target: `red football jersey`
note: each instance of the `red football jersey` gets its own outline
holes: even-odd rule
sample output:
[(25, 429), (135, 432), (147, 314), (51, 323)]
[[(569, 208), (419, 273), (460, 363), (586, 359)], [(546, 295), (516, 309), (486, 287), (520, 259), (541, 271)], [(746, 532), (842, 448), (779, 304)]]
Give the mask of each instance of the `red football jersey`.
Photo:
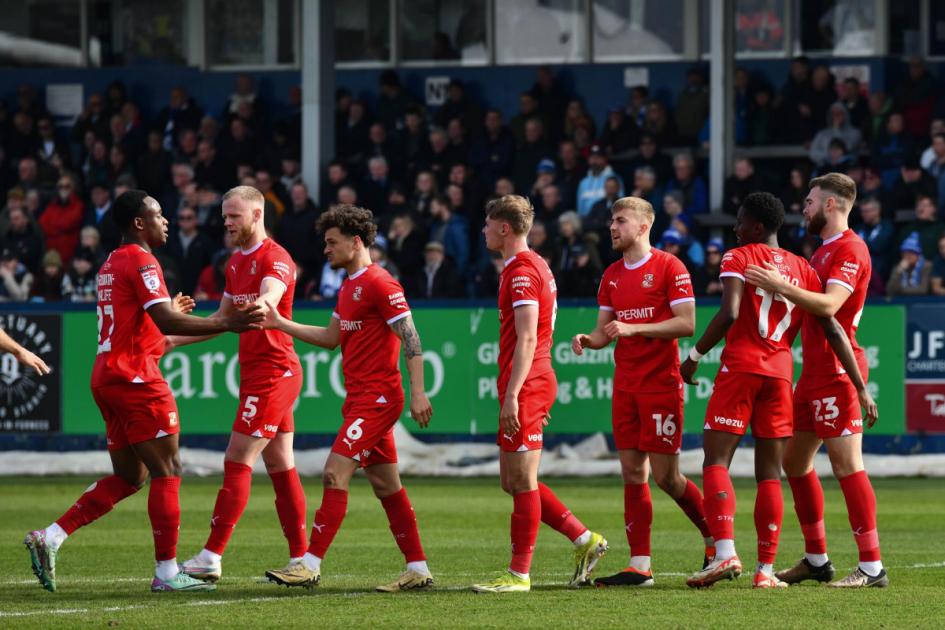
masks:
[(343, 371), (348, 401), (367, 400), (373, 401), (382, 396), (389, 401), (404, 399), (401, 377), (398, 366), (401, 341), (391, 328), (392, 324), (411, 314), (401, 285), (383, 268), (373, 263), (345, 279), (339, 291), (337, 304), (332, 316), (339, 320)]
[[(720, 371), (741, 372), (770, 376), (793, 381), (793, 359), (791, 347), (803, 320), (803, 312), (778, 294), (773, 294), (751, 284), (745, 284), (738, 317), (727, 333)], [(720, 278), (736, 277), (744, 281), (744, 271), (750, 263), (764, 268), (764, 262), (770, 262), (777, 266), (781, 274), (794, 284), (808, 290), (818, 290), (820, 285), (815, 272), (805, 260), (785, 250), (761, 244), (752, 244), (727, 251), (721, 262)]]
[[(598, 292), (599, 309), (613, 312), (617, 321), (627, 323), (657, 323), (673, 318), (672, 307), (678, 304), (695, 301), (689, 272), (678, 258), (661, 250), (653, 249), (642, 259), (631, 265), (622, 260), (613, 263), (605, 270)], [(679, 389), (681, 382), (678, 343), (676, 339), (660, 339), (635, 336), (618, 338), (614, 354), (615, 364), (614, 389), (621, 391), (667, 391)]]
[[(273, 278), (286, 285), (286, 290), (277, 306), (279, 313), (287, 319), (291, 319), (296, 279), (295, 265), (287, 251), (270, 239), (266, 239), (249, 250), (236, 250), (227, 263), (224, 297), (231, 299), (238, 308), (250, 304), (258, 300), (262, 279)], [(301, 366), (294, 349), (292, 339), (288, 334), (275, 330), (250, 330), (239, 335), (239, 355), (241, 384), (258, 385), (267, 383), (276, 378), (282, 378), (286, 373), (301, 374)]]
[(499, 281), (498, 300), (500, 327), (498, 390), (503, 393), (511, 375), (512, 360), (517, 339), (514, 317), (515, 308), (525, 305), (538, 305), (537, 344), (531, 368), (526, 378), (536, 377), (553, 370), (551, 359), (552, 337), (557, 311), (557, 289), (554, 277), (546, 262), (535, 252), (529, 250), (507, 259)]
[[(818, 292), (830, 284), (838, 284), (852, 293), (835, 316), (849, 338), (862, 374), (867, 373), (867, 361), (863, 349), (857, 344), (856, 333), (866, 300), (871, 272), (871, 260), (867, 245), (858, 235), (849, 229), (824, 241), (811, 258), (811, 264), (818, 276), (823, 288), (817, 287)], [(828, 342), (820, 325), (812, 318), (807, 318), (802, 331), (803, 369), (806, 374), (840, 374), (845, 372)]]
[(128, 244), (118, 248), (111, 253), (97, 274), (98, 350), (92, 373), (91, 387), (125, 383), (144, 383), (162, 381), (163, 377), (158, 364), (165, 348), (165, 337), (145, 311), (153, 304), (170, 301), (161, 267), (151, 252), (135, 244)]

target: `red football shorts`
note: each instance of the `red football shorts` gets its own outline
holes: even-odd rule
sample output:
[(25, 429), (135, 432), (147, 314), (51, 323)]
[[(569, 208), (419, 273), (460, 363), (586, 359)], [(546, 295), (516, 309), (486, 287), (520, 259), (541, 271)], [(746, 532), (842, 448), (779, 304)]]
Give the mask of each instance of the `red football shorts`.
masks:
[(279, 378), (266, 385), (241, 385), (238, 408), (232, 430), (250, 436), (272, 439), (279, 432), (286, 433), (294, 431), (294, 418), (293, 407), (300, 394), (302, 383), (302, 374), (297, 374), (292, 376)]
[(719, 372), (707, 407), (705, 429), (744, 435), (750, 424), (754, 438), (784, 438), (793, 435), (793, 416), (791, 383), (784, 379), (745, 373)]
[(331, 450), (335, 453), (359, 462), (362, 467), (380, 464), (390, 464), (397, 463), (397, 453), (392, 429), (403, 413), (404, 399), (381, 402), (363, 400), (353, 401), (346, 399), (342, 409), (343, 421)]
[(176, 402), (165, 381), (158, 381), (146, 383), (129, 383), (92, 387), (92, 395), (101, 412), (106, 425), (107, 447), (109, 451), (116, 451), (137, 443), (179, 433), (179, 415)]
[[(543, 446), (543, 431), (545, 422), (550, 416), (550, 411), (556, 399), (557, 389), (557, 380), (553, 370), (533, 378), (527, 378), (518, 396), (519, 411), (518, 409), (519, 430), (514, 435), (507, 435), (499, 428), (496, 441), (502, 452), (519, 452), (533, 450), (541, 450)], [(505, 392), (503, 387), (499, 392), (500, 409), (505, 397)]]
[(794, 393), (794, 431), (813, 432), (821, 439), (843, 436), (863, 432), (863, 419), (857, 392), (850, 379), (846, 374), (805, 376), (803, 372)]
[(637, 392), (614, 391), (612, 398), (612, 419), (614, 440), (617, 450), (632, 449), (648, 452), (676, 454), (681, 450), (683, 421), (683, 391), (681, 387), (675, 391), (647, 393)]

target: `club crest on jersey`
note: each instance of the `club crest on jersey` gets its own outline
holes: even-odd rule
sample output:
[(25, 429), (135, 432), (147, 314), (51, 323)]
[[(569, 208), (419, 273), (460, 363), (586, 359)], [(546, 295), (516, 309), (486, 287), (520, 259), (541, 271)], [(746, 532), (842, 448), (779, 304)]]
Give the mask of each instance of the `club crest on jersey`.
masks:
[(784, 259), (782, 255), (778, 253), (775, 253), (773, 257), (774, 262), (777, 264), (783, 263)]
[(250, 275), (255, 275), (256, 273), (256, 261), (252, 259), (250, 269)]
[(160, 281), (158, 273), (156, 269), (148, 269), (141, 272), (141, 276), (145, 286), (150, 292), (157, 293), (160, 286)]
[(651, 272), (644, 275), (641, 285), (644, 288), (649, 288), (653, 286), (654, 282), (654, 276)]
[(355, 288), (353, 293), (352, 295), (352, 299), (356, 301), (360, 301), (362, 293), (363, 293), (363, 286), (360, 285)]

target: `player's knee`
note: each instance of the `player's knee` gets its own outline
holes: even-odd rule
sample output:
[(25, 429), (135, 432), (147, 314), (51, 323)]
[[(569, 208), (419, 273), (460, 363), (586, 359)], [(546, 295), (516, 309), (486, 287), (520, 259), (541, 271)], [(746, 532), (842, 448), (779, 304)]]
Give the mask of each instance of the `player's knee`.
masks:
[(655, 482), (661, 490), (672, 496), (679, 494), (680, 486), (684, 488), (685, 484), (684, 480), (679, 474), (674, 471), (666, 471), (658, 473), (654, 472), (653, 476)]
[(839, 461), (831, 461), (832, 468), (835, 478), (840, 479), (856, 473), (863, 469), (862, 464), (856, 461), (848, 459), (844, 459)]
[(347, 489), (347, 480), (335, 470), (326, 468), (323, 473), (322, 478), (324, 488), (336, 489), (340, 489), (342, 490)]

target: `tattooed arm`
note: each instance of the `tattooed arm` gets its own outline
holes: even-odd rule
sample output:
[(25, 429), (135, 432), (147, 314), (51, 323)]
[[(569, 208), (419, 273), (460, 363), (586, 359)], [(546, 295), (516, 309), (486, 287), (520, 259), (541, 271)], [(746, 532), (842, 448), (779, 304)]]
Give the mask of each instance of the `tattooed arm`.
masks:
[(394, 332), (401, 340), (410, 378), (410, 410), (411, 416), (423, 429), (428, 425), (433, 413), (431, 405), (425, 392), (423, 359), (420, 339), (410, 314), (392, 323), (391, 327)]

